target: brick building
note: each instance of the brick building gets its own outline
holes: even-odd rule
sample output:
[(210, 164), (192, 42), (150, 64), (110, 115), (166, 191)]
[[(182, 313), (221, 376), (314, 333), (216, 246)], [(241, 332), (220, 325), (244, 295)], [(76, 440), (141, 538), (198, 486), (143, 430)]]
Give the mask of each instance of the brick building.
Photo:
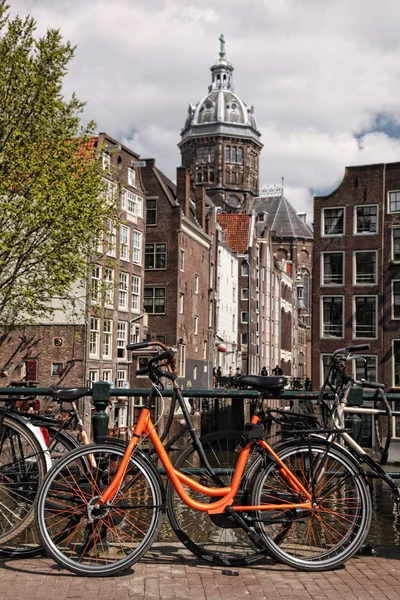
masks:
[[(312, 302), (314, 308), (313, 329), (313, 380), (320, 386), (331, 353), (337, 348), (356, 344), (369, 343), (370, 349), (361, 353), (367, 360), (368, 379), (385, 383), (388, 390), (397, 391), (400, 387), (400, 337), (399, 333), (400, 309), (400, 163), (390, 163), (350, 167), (346, 168), (344, 178), (338, 188), (328, 196), (316, 197), (314, 201), (314, 282)], [(359, 360), (354, 366), (357, 376), (364, 376), (364, 361)]]
[[(211, 384), (212, 371), (213, 315), (213, 267), (215, 259), (213, 241), (215, 234), (215, 209), (206, 197), (204, 187), (197, 187), (195, 195), (191, 192), (189, 172), (184, 166), (177, 169), (177, 185), (173, 184), (156, 166), (154, 159), (146, 159), (146, 167), (141, 170), (147, 195), (144, 308), (147, 313), (150, 339), (158, 339), (178, 350), (178, 369), (180, 384), (185, 388), (208, 388)], [(141, 387), (145, 380), (139, 377), (133, 382), (136, 387)], [(144, 354), (135, 357), (139, 365), (147, 359)]]

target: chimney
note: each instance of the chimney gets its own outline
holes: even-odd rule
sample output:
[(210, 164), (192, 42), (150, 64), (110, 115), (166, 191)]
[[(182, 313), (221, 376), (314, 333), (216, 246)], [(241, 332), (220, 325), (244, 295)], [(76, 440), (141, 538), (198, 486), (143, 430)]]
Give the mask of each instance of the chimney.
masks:
[(301, 219), (302, 219), (303, 222), (306, 223), (307, 213), (305, 212), (300, 212), (296, 214), (298, 215), (297, 216)]
[(206, 219), (206, 191), (204, 186), (197, 186), (195, 190), (196, 208), (196, 217), (203, 231), (205, 231)]
[(185, 215), (189, 220), (190, 216), (190, 177), (189, 170), (184, 167), (177, 167), (177, 199)]

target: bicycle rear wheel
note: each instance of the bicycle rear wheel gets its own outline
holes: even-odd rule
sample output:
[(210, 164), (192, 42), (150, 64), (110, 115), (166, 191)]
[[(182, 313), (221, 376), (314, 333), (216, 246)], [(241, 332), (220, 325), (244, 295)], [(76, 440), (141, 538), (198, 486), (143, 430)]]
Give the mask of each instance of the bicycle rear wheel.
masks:
[[(228, 515), (213, 515), (193, 510), (181, 501), (169, 480), (166, 493), (167, 512), (172, 527), (179, 540), (194, 554), (210, 563), (226, 566), (244, 566), (263, 559), (269, 552), (263, 547), (258, 547), (241, 527)], [(229, 485), (240, 453), (235, 452), (243, 432), (227, 430), (210, 434), (201, 438), (202, 443), (207, 459), (224, 485)], [(212, 487), (218, 487), (217, 483), (212, 480), (201, 465), (195, 447), (191, 444), (180, 456), (174, 465), (176, 469), (186, 473), (194, 479)], [(253, 473), (261, 463), (261, 455), (255, 451), (249, 459), (241, 485), (235, 500), (235, 504), (250, 504), (247, 500), (252, 479)], [(188, 494), (197, 501), (206, 502), (208, 498), (185, 487)], [(215, 502), (216, 498), (209, 498), (210, 503)]]
[[(7, 558), (31, 558), (45, 553), (45, 550), (41, 544), (34, 520), (25, 529), (13, 537), (8, 541), (0, 545), (0, 557)], [(48, 431), (50, 442), (48, 446), (52, 463), (53, 463), (68, 452), (79, 446), (79, 443), (68, 435), (52, 426), (46, 428)]]
[[(111, 576), (129, 567), (145, 553), (157, 535), (160, 527), (163, 508), (163, 494), (158, 476), (148, 462), (135, 453), (129, 461), (125, 476), (115, 497), (109, 504), (99, 508), (95, 508), (96, 500), (112, 480), (124, 455), (124, 448), (108, 443), (85, 445), (74, 450), (56, 464), (49, 473), (39, 493), (36, 509), (36, 522), (41, 541), (46, 550), (60, 565), (77, 574), (88, 576)], [(91, 466), (93, 458), (96, 466)]]
[[(279, 457), (313, 497), (313, 509), (304, 511), (290, 510), (259, 511), (255, 513), (255, 527), (272, 556), (278, 560), (300, 570), (320, 571), (333, 569), (341, 565), (358, 551), (367, 536), (370, 524), (372, 510), (369, 490), (358, 464), (347, 452), (338, 447), (312, 440), (309, 447), (308, 441), (295, 440), (277, 451)], [(270, 462), (259, 474), (255, 481), (251, 496), (251, 505), (304, 502), (305, 498), (291, 486), (283, 476), (278, 465)]]
[(42, 448), (31, 430), (22, 423), (9, 416), (5, 416), (0, 426), (0, 544), (4, 544), (19, 534), (32, 522), (34, 515), (34, 502), (46, 471), (46, 463)]

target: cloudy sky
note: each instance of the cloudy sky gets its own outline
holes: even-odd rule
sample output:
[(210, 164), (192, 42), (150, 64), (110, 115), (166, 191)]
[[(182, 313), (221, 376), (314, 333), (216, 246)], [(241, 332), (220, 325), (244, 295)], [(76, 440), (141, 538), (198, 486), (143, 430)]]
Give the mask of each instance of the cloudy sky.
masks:
[(60, 28), (64, 36), (78, 46), (65, 85), (66, 95), (75, 91), (80, 99), (87, 101), (85, 117), (97, 121), (99, 130), (109, 133), (145, 157), (155, 157), (159, 167), (173, 180), (181, 158), (177, 146), (189, 103), (196, 104), (205, 94), (211, 79), (209, 68), (218, 58), (220, 32), (225, 34), (227, 59), (233, 63), (236, 92), (246, 104), (253, 104), (264, 144), (261, 159), (261, 184), (279, 184), (284, 175), (286, 196), (298, 211), (306, 210), (312, 222), (312, 196), (331, 192), (342, 179), (345, 165), (400, 161), (400, 0), (162, 0), (10, 0), (12, 14), (32, 14), (38, 22), (39, 34), (49, 27)]

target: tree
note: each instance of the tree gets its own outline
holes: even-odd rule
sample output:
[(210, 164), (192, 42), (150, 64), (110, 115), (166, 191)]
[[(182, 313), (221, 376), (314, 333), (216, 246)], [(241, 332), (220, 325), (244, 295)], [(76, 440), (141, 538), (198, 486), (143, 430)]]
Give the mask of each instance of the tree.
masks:
[(52, 312), (53, 298), (73, 298), (72, 285), (80, 279), (85, 279), (93, 248), (115, 209), (113, 202), (105, 201), (100, 154), (92, 122), (84, 128), (80, 123), (84, 104), (73, 95), (69, 100), (63, 99), (62, 83), (75, 50), (69, 42), (64, 43), (58, 30), (50, 30), (41, 38), (35, 39), (36, 22), (31, 16), (11, 18), (5, 0), (0, 0), (0, 326), (8, 328), (47, 316)]

